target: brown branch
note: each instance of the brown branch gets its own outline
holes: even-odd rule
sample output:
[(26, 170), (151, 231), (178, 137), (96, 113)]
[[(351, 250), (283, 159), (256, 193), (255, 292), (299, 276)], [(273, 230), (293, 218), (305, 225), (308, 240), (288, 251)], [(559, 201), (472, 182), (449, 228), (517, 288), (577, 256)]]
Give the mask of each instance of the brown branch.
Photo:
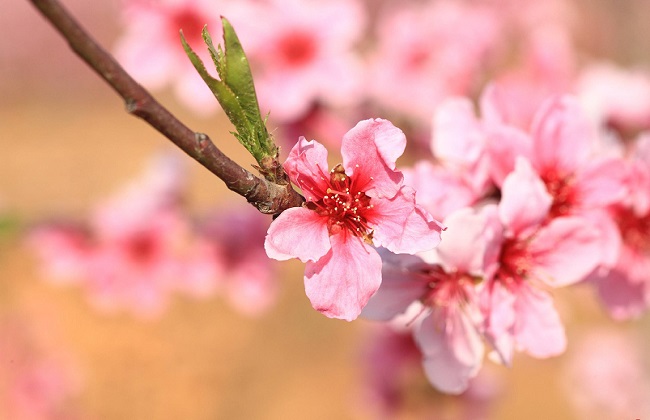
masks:
[(127, 112), (141, 118), (223, 181), (229, 189), (243, 196), (260, 211), (264, 213), (277, 215), (287, 208), (300, 206), (304, 200), (289, 184), (283, 185), (275, 184), (255, 176), (230, 159), (217, 148), (207, 135), (192, 131), (158, 102), (120, 66), (114, 58), (107, 52), (85, 31), (57, 0), (29, 0), (59, 32), (67, 41), (72, 50), (124, 99)]

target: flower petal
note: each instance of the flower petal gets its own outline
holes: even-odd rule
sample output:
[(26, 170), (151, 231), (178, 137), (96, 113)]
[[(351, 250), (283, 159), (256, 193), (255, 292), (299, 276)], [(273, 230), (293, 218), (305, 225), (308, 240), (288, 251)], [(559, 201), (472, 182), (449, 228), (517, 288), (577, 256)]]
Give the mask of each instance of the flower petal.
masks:
[(552, 168), (562, 173), (574, 173), (588, 158), (594, 133), (589, 120), (584, 112), (580, 108), (579, 104), (574, 98), (567, 96), (559, 96), (550, 99), (542, 104), (534, 119), (531, 130), (533, 138), (534, 160), (535, 167), (540, 170)]
[(443, 239), (436, 250), (440, 260), (446, 268), (468, 273), (475, 274), (482, 271), (483, 267), (486, 242), (485, 234), (486, 224), (486, 220), (485, 215), (476, 213), (473, 208), (463, 208), (451, 214), (446, 218), (444, 223), (447, 229), (442, 235)]
[(331, 236), (332, 249), (316, 263), (308, 262), (305, 271), (305, 290), (314, 308), (328, 317), (342, 319), (350, 321), (356, 319), (370, 298), (378, 289), (381, 283), (381, 273), (382, 263), (377, 251), (365, 244), (361, 238), (353, 236), (344, 232)]
[(314, 140), (308, 141), (302, 136), (294, 146), (283, 166), (293, 183), (297, 185), (301, 190), (307, 201), (313, 201), (322, 198), (326, 193), (328, 184), (329, 168), (327, 159), (328, 155), (327, 151), (323, 145)]
[(562, 217), (554, 219), (547, 225), (540, 229), (530, 242), (528, 249), (535, 264), (532, 268), (532, 276), (543, 281), (550, 286), (561, 287), (581, 281), (600, 263), (602, 258), (600, 232), (597, 228), (591, 225), (588, 220), (581, 217)]
[(398, 191), (403, 180), (401, 172), (395, 170), (395, 163), (398, 157), (402, 155), (406, 145), (406, 139), (403, 132), (387, 120), (377, 119), (368, 119), (360, 122), (343, 137), (341, 151), (343, 159), (343, 165), (348, 176), (354, 176), (355, 190), (366, 192), (370, 197), (393, 197)]
[(389, 321), (399, 314), (404, 313), (411, 304), (424, 296), (428, 288), (429, 278), (420, 274), (419, 269), (429, 266), (421, 258), (411, 255), (399, 255), (393, 254), (383, 249), (378, 249), (383, 261), (382, 272), (382, 283), (378, 291), (369, 301), (360, 315), (365, 318), (380, 321)]
[(268, 257), (280, 260), (286, 260), (292, 258), (298, 258), (302, 261), (317, 261), (329, 251), (330, 247), (329, 233), (327, 227), (327, 219), (304, 207), (295, 207), (284, 211), (274, 220), (269, 228), (264, 244)]
[(424, 319), (415, 330), (415, 337), (424, 357), (423, 363), (426, 376), (437, 389), (450, 394), (460, 394), (467, 388), (469, 380), (477, 374), (482, 364), (484, 347), (476, 328), (469, 317), (464, 315), (462, 311), (456, 310), (449, 313), (442, 311), (436, 311)]
[(366, 215), (369, 225), (374, 228), (374, 239), (377, 244), (386, 248), (395, 253), (414, 253), (433, 249), (440, 241), (440, 233), (443, 229), (442, 225), (436, 221), (422, 208), (415, 204), (415, 191), (407, 186), (403, 186), (392, 198), (374, 199), (371, 202), (373, 206), (372, 212)]
[(561, 354), (566, 349), (566, 338), (563, 325), (553, 303), (552, 297), (548, 293), (533, 288), (523, 282), (517, 293), (517, 298), (515, 302), (516, 319), (515, 332), (515, 337), (518, 348), (537, 358), (545, 358)]
[(518, 158), (515, 171), (506, 177), (503, 185), (501, 202), (498, 207), (500, 218), (505, 227), (516, 236), (527, 230), (538, 226), (546, 217), (553, 200), (539, 176), (534, 172), (530, 164), (524, 158)]

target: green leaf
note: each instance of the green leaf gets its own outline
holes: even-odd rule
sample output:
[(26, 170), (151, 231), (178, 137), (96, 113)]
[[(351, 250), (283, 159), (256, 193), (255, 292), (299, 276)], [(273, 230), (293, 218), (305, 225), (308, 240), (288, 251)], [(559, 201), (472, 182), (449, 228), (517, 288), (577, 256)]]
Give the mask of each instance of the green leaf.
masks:
[(273, 161), (277, 159), (278, 150), (267, 130), (265, 120), (261, 115), (255, 91), (253, 79), (249, 64), (241, 44), (234, 30), (226, 18), (222, 18), (224, 37), (224, 49), (219, 44), (216, 49), (206, 27), (202, 30), (202, 36), (207, 47), (217, 72), (218, 79), (211, 76), (198, 56), (187, 43), (181, 31), (181, 42), (186, 53), (196, 69), (217, 99), (236, 129), (235, 136), (255, 158), (263, 170), (269, 163), (269, 158)]

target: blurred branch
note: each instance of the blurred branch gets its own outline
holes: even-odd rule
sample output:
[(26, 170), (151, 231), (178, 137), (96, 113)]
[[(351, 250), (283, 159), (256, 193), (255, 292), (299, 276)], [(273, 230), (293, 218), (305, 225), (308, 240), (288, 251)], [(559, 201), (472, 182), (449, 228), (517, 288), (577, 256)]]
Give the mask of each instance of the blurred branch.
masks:
[(55, 0), (29, 0), (59, 32), (67, 41), (74, 52), (85, 62), (124, 99), (127, 112), (144, 120), (193, 158), (223, 181), (229, 189), (243, 196), (261, 212), (269, 214), (278, 214), (287, 208), (300, 206), (304, 199), (288, 184), (276, 184), (257, 177), (230, 159), (218, 149), (207, 135), (193, 131), (180, 121), (158, 102), (120, 66), (114, 58), (107, 52), (84, 30), (61, 4)]

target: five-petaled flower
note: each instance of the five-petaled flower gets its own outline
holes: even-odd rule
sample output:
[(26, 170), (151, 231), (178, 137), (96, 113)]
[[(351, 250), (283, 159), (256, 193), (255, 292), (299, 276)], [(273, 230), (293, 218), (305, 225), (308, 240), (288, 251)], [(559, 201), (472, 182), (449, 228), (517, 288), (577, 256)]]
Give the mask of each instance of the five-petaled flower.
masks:
[(265, 243), (267, 254), (272, 258), (283, 260), (297, 258), (306, 263), (305, 278), (306, 293), (315, 309), (329, 317), (354, 320), (381, 283), (382, 260), (372, 245), (384, 247), (395, 253), (413, 253), (431, 249), (439, 243), (442, 226), (422, 208), (415, 204), (415, 190), (403, 184), (403, 174), (395, 169), (395, 161), (404, 151), (406, 140), (403, 132), (384, 119), (373, 119), (360, 122), (342, 138), (342, 151), (343, 163), (328, 171), (327, 150), (318, 142), (301, 137), (290, 153), (284, 167), (293, 183), (302, 189), (306, 202), (305, 206), (284, 211), (270, 226)]

